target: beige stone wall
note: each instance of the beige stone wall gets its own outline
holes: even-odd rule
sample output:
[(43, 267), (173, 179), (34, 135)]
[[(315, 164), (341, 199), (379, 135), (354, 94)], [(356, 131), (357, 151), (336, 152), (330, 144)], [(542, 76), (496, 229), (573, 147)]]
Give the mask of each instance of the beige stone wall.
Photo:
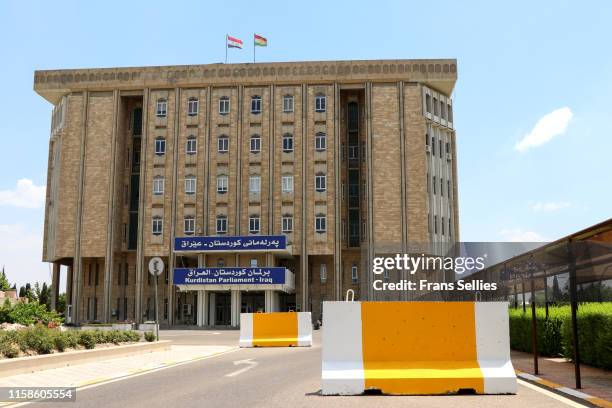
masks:
[(395, 84), (384, 85), (374, 84), (372, 88), (372, 176), (373, 206), (375, 210), (373, 215), (374, 221), (374, 238), (376, 246), (388, 244), (402, 243), (401, 206), (401, 171), (398, 90)]
[(106, 252), (108, 207), (110, 181), (112, 128), (113, 128), (113, 93), (90, 93), (89, 98), (87, 121), (87, 129), (85, 157), (84, 161), (83, 204), (81, 240), (82, 257), (105, 257)]

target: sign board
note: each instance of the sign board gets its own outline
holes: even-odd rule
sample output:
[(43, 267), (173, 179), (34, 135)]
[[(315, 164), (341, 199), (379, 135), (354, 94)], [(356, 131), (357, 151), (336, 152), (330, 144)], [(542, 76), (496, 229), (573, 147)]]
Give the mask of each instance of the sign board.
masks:
[(173, 284), (178, 285), (204, 285), (208, 284), (212, 285), (227, 284), (285, 284), (285, 277), (286, 269), (283, 267), (266, 267), (262, 268), (256, 267), (212, 267), (208, 268), (174, 268)]
[(174, 251), (190, 251), (201, 252), (226, 251), (283, 250), (287, 247), (285, 235), (271, 235), (261, 236), (227, 236), (226, 237), (212, 236), (175, 237)]
[(148, 269), (149, 267), (149, 272), (154, 276), (159, 276), (163, 273), (164, 269), (164, 264), (163, 260), (159, 257), (153, 257), (149, 262)]

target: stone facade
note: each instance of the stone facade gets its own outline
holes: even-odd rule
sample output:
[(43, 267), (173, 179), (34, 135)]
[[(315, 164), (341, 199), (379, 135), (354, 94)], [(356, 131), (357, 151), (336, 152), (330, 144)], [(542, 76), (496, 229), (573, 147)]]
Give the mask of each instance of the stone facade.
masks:
[[(280, 304), (293, 309), (312, 310), (314, 320), (321, 317), (321, 301), (339, 299), (351, 288), (361, 300), (373, 298), (368, 264), (375, 254), (407, 251), (411, 243), (458, 242), (457, 177), (451, 94), (457, 77), (456, 60), (390, 60), (386, 61), (344, 61), (60, 70), (34, 72), (34, 90), (54, 104), (50, 144), (43, 260), (68, 267), (68, 297), (75, 322), (133, 320), (139, 322), (152, 318), (153, 284), (146, 267), (149, 258), (160, 255), (169, 266), (159, 280), (159, 309), (163, 324), (190, 324), (205, 321), (186, 312), (198, 302), (196, 293), (178, 292), (172, 283), (172, 266), (247, 266), (255, 261), (258, 265), (284, 266), (295, 273), (295, 294), (284, 295)], [(249, 235), (250, 219), (259, 218), (259, 235), (286, 234), (291, 245), (289, 255), (227, 253), (187, 257), (173, 253), (173, 238), (186, 234), (187, 219), (195, 220), (193, 235), (217, 235), (217, 217), (227, 219), (227, 235)], [(284, 177), (293, 177), (293, 191), (283, 190)], [(218, 178), (227, 178), (227, 192), (218, 192)], [(292, 231), (283, 231), (283, 218), (292, 217)], [(220, 112), (221, 99), (228, 101), (228, 112)], [(220, 148), (220, 138), (228, 138), (227, 150)], [(287, 149), (286, 135), (291, 135), (291, 149)], [(259, 98), (260, 111), (252, 107)], [(432, 143), (442, 149), (431, 152)], [(433, 175), (437, 191), (431, 189)]]

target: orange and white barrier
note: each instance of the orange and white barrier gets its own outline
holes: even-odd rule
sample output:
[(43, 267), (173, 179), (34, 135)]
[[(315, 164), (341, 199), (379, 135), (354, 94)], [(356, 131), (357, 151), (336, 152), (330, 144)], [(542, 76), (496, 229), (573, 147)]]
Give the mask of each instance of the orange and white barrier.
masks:
[(240, 334), (239, 347), (289, 347), (293, 346), (308, 347), (312, 345), (312, 325), (310, 312), (275, 312), (271, 313), (241, 313), (240, 318)]
[(508, 308), (508, 302), (323, 302), (322, 377), (322, 395), (356, 395), (370, 389), (376, 389), (386, 394), (414, 395), (419, 394), (449, 394), (470, 391), (480, 394), (515, 394), (517, 386), (516, 377), (510, 358)]

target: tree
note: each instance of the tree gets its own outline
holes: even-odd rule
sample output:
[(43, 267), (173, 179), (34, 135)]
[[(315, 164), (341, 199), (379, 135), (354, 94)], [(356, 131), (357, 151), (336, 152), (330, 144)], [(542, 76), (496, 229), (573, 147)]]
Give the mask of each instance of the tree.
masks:
[(561, 299), (561, 292), (557, 278), (556, 274), (553, 278), (552, 297), (554, 302), (555, 301), (560, 301)]
[[(38, 300), (40, 304), (48, 305), (47, 306), (47, 308), (50, 309), (50, 301), (49, 290), (46, 282), (44, 282), (42, 286), (42, 289), (38, 290)], [(38, 283), (36, 283), (36, 288), (38, 289), (39, 287)]]
[(21, 298), (26, 297), (26, 288), (23, 286), (21, 286), (19, 290), (19, 297)]
[(37, 299), (35, 292), (33, 291), (30, 283), (26, 283), (25, 290), (25, 297), (27, 297), (29, 301), (36, 301)]
[(0, 274), (0, 290), (4, 291), (9, 290), (10, 290), (11, 286), (6, 276), (5, 269), (3, 265), (2, 271)]
[(66, 305), (66, 295), (67, 294), (63, 293), (59, 295), (59, 296), (56, 303), (56, 309), (58, 313), (65, 313)]

